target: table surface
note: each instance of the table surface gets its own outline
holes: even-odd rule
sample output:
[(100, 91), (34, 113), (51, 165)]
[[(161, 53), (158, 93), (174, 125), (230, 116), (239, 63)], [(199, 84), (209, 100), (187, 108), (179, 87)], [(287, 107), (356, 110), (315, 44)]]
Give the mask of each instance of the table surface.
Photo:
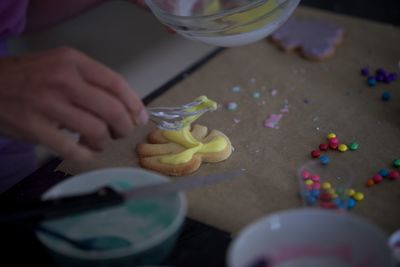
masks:
[[(187, 219), (184, 230), (179, 240), (175, 250), (165, 264), (177, 266), (224, 266), (226, 248), (231, 240), (229, 232), (234, 232), (234, 229), (239, 228), (237, 225), (225, 227), (230, 231), (222, 231), (203, 223), (191, 219)], [(59, 165), (59, 160), (55, 159), (1, 196), (1, 203), (9, 205), (16, 201), (26, 201), (37, 198), (47, 189), (58, 182), (67, 178), (65, 173), (53, 170)], [(10, 258), (17, 262), (20, 261), (26, 263), (32, 259), (28, 257), (11, 258), (12, 252), (17, 252), (24, 251), (28, 255), (34, 255), (43, 266), (52, 266), (43, 252), (34, 239), (29, 238), (29, 232), (24, 232), (20, 229), (16, 230), (23, 234), (17, 235), (21, 238), (15, 238), (14, 233), (11, 229), (1, 234), (6, 241), (9, 236), (13, 237), (5, 250), (10, 252)], [(219, 67), (218, 62), (223, 58), (226, 65), (234, 57), (239, 57), (243, 60), (248, 54), (237, 55), (239, 49), (232, 52), (232, 50), (219, 50), (192, 68), (188, 73), (197, 70), (194, 74), (198, 71), (197, 67), (201, 66), (205, 62), (213, 64)], [(352, 67), (356, 69), (359, 64), (367, 62), (388, 65), (389, 59), (387, 58), (394, 55), (390, 53), (399, 51), (390, 47), (389, 51), (383, 52), (376, 54), (371, 51), (371, 47), (374, 43), (366, 46), (365, 50), (369, 51), (371, 58), (362, 62), (357, 58)], [(186, 72), (147, 98), (146, 102), (156, 101), (166, 91), (174, 96), (174, 92), (168, 91), (171, 87), (176, 90), (182, 87), (190, 87), (191, 80), (184, 81), (176, 85), (183, 78), (187, 76)], [(392, 148), (388, 147), (378, 153), (377, 156), (383, 156), (381, 160), (376, 164), (370, 159), (366, 165), (370, 164), (375, 167), (387, 161), (392, 155), (389, 156), (385, 155), (385, 151), (392, 154), (398, 152), (397, 148)], [(382, 106), (379, 114), (385, 116), (398, 109), (392, 105), (386, 111)], [(285, 58), (279, 60), (287, 60), (291, 64), (310, 64), (302, 62), (293, 55), (291, 59)], [(381, 204), (381, 194), (376, 191), (370, 196)], [(367, 92), (360, 96), (366, 104), (368, 100), (372, 96)], [(319, 140), (314, 138), (309, 140), (301, 147), (305, 149), (311, 145), (312, 141)], [(383, 121), (383, 127), (391, 122), (398, 128), (398, 120), (393, 121)], [(395, 194), (390, 197), (395, 202), (391, 204), (399, 203), (399, 195)], [(387, 228), (392, 230), (395, 224), (398, 226), (399, 221), (396, 221), (392, 224), (388, 223)], [(388, 135), (383, 134), (381, 138), (393, 138), (397, 132)], [(398, 30), (393, 30), (393, 35), (396, 35), (395, 40), (398, 40)], [(251, 76), (247, 73), (242, 76), (243, 81)], [(367, 138), (375, 138), (375, 130)], [(372, 147), (379, 149), (380, 141)], [(195, 79), (204, 78), (201, 72)], [(360, 85), (353, 81), (351, 84), (360, 88)], [(322, 63), (319, 67), (328, 65), (331, 63)], [(366, 214), (368, 210), (364, 208), (360, 210)], [(329, 82), (334, 83), (336, 79), (329, 79)], [(351, 52), (351, 48), (347, 52), (345, 47), (343, 53)], [(353, 90), (353, 94), (359, 93), (359, 90)], [(261, 44), (256, 44), (253, 48), (258, 48)], [(343, 73), (339, 71), (339, 77), (343, 77)], [(218, 222), (213, 221), (212, 225), (218, 225)], [(369, 139), (360, 138), (367, 143)], [(361, 119), (365, 119), (365, 115), (361, 115)], [(379, 25), (379, 30), (385, 25)], [(376, 106), (382, 103), (372, 103)], [(353, 131), (352, 137), (357, 136)], [(279, 136), (283, 133), (274, 133)], [(223, 85), (228, 89), (228, 84)], [(312, 122), (311, 127), (316, 126)], [(219, 57), (218, 61), (214, 56)], [(200, 71), (205, 71), (203, 67)], [(363, 122), (368, 123), (368, 119)], [(379, 48), (383, 46), (376, 45)], [(249, 47), (243, 49), (249, 50)], [(316, 101), (318, 97), (313, 98)], [(322, 132), (317, 134), (321, 136)], [(382, 61), (382, 53), (384, 54)], [(303, 101), (303, 97), (299, 101)], [(214, 125), (211, 121), (210, 125)], [(389, 125), (389, 129), (393, 128)], [(329, 114), (324, 114), (328, 117)], [(209, 193), (215, 193), (214, 191)]]
[[(284, 53), (265, 40), (246, 46), (226, 49), (210, 60), (202, 67), (152, 101), (149, 106), (175, 106), (179, 103), (188, 103), (200, 95), (206, 95), (221, 104), (221, 108), (209, 115), (201, 116), (199, 123), (224, 132), (230, 139), (235, 149), (229, 160), (216, 164), (205, 164), (195, 174), (202, 175), (237, 168), (245, 169), (243, 176), (230, 181), (187, 192), (189, 207), (188, 213), (189, 217), (235, 234), (255, 220), (277, 211), (299, 208), (302, 204), (298, 196), (299, 188), (296, 173), (301, 166), (311, 160), (310, 151), (317, 148), (329, 132), (336, 132), (343, 143), (355, 141), (361, 144), (359, 151), (343, 153), (328, 151), (332, 161), (340, 161), (348, 163), (354, 175), (352, 187), (364, 193), (366, 197), (352, 212), (364, 216), (388, 233), (397, 229), (400, 224), (398, 209), (400, 194), (396, 183), (385, 182), (370, 189), (365, 188), (366, 180), (383, 167), (389, 168), (392, 160), (400, 156), (398, 88), (399, 81), (389, 84), (380, 84), (373, 88), (368, 87), (365, 80), (360, 74), (360, 69), (368, 64), (373, 71), (380, 67), (390, 71), (398, 71), (398, 61), (400, 57), (400, 31), (398, 27), (307, 8), (298, 8), (294, 15), (299, 17), (333, 22), (345, 30), (345, 38), (332, 58), (319, 62), (308, 61), (293, 53)], [(138, 129), (127, 138), (110, 143), (93, 161), (82, 164), (64, 161), (59, 169), (74, 174), (98, 168), (139, 165), (134, 151), (136, 143), (143, 143), (148, 132), (155, 128), (150, 124), (145, 128)], [(272, 114), (284, 114), (277, 129), (264, 128), (262, 122)], [(382, 102), (379, 95), (384, 91), (392, 93), (392, 101)], [(239, 106), (234, 112), (227, 110), (225, 106), (228, 101), (235, 101)], [(233, 93), (231, 87), (241, 85), (241, 92)], [(261, 94), (261, 98), (254, 99), (251, 94), (257, 91)], [(289, 112), (282, 113), (281, 109), (287, 105)]]

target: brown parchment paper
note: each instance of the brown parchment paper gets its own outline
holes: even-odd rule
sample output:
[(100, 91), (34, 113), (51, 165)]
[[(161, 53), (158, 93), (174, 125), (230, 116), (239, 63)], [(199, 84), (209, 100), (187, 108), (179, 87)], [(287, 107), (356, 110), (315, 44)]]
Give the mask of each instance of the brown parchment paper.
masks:
[[(152, 102), (150, 106), (175, 106), (192, 101), (196, 96), (205, 95), (223, 105), (230, 101), (238, 102), (237, 111), (229, 111), (224, 107), (201, 118), (199, 123), (222, 131), (229, 136), (235, 148), (234, 154), (223, 163), (203, 165), (196, 174), (201, 175), (231, 169), (245, 169), (244, 176), (233, 180), (188, 192), (189, 208), (189, 217), (235, 233), (256, 219), (276, 211), (301, 207), (296, 172), (303, 164), (311, 160), (309, 153), (325, 140), (325, 135), (333, 130), (345, 144), (356, 140), (360, 145), (359, 151), (346, 153), (330, 152), (331, 159), (345, 161), (352, 167), (355, 177), (353, 188), (364, 193), (366, 198), (352, 212), (368, 218), (389, 233), (400, 227), (400, 181), (392, 182), (386, 181), (370, 189), (365, 188), (365, 181), (381, 168), (386, 167), (390, 168), (392, 159), (400, 157), (400, 81), (369, 88), (359, 73), (361, 67), (368, 65), (373, 69), (380, 67), (396, 72), (400, 54), (400, 29), (392, 26), (300, 7), (295, 13), (296, 16), (318, 18), (335, 22), (346, 30), (345, 39), (332, 58), (318, 63), (305, 60), (294, 53), (285, 54), (265, 40), (254, 44), (225, 50), (194, 73)], [(59, 166), (60, 170), (73, 174), (99, 168), (121, 166), (137, 166), (137, 159), (133, 151), (136, 143), (141, 142), (154, 125), (137, 130), (128, 138), (113, 142), (92, 162), (81, 164), (65, 161)], [(277, 129), (263, 128), (263, 121), (270, 114), (279, 113), (286, 100), (290, 111), (284, 114)], [(385, 90), (392, 93), (392, 101), (382, 102), (379, 95)], [(238, 85), (242, 87), (241, 93), (234, 93), (229, 89)], [(251, 96), (254, 91), (260, 92), (261, 96), (258, 100)], [(275, 88), (277, 95), (270, 95)]]

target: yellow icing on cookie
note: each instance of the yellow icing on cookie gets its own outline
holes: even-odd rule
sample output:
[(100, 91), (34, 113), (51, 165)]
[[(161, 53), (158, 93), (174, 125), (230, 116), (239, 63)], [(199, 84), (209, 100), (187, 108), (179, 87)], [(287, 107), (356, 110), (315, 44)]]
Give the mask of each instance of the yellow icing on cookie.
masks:
[[(185, 110), (188, 112), (193, 112), (198, 111), (204, 109), (212, 110), (216, 110), (217, 108), (217, 103), (209, 99), (205, 96), (201, 96), (197, 98), (196, 97), (195, 101), (201, 101), (201, 103), (191, 108)], [(202, 115), (205, 113), (200, 113), (200, 114), (187, 117), (183, 120), (182, 121), (183, 125), (186, 126), (190, 126), (190, 124), (196, 120)]]
[[(179, 144), (187, 149), (179, 153), (171, 155), (166, 155), (161, 157), (160, 160), (163, 163), (171, 164), (176, 165), (185, 163), (190, 161), (195, 153), (212, 153), (221, 151), (225, 149), (228, 144), (226, 138), (219, 136), (215, 137), (208, 143), (204, 144), (194, 138), (190, 131), (190, 127), (191, 123), (198, 119), (203, 113), (202, 114), (186, 117), (182, 122), (185, 126), (179, 130), (172, 131), (163, 130), (162, 135), (168, 140), (175, 143)], [(201, 100), (200, 104), (186, 110), (186, 111), (191, 112), (207, 108), (214, 111), (217, 107), (217, 103), (209, 99), (205, 96), (201, 96), (195, 100)]]
[(209, 142), (205, 144), (201, 143), (198, 145), (194, 147), (187, 149), (182, 152), (175, 154), (171, 155), (167, 155), (160, 158), (161, 162), (164, 163), (176, 165), (185, 163), (190, 161), (195, 153), (213, 153), (218, 152), (224, 150), (228, 143), (227, 142), (225, 138), (221, 136), (216, 136)]
[(178, 144), (187, 148), (190, 148), (195, 147), (202, 143), (199, 142), (199, 141), (194, 138), (190, 132), (190, 125), (186, 126), (180, 130), (172, 131), (174, 130), (168, 131), (166, 130), (162, 131), (163, 136), (169, 140), (170, 141)]

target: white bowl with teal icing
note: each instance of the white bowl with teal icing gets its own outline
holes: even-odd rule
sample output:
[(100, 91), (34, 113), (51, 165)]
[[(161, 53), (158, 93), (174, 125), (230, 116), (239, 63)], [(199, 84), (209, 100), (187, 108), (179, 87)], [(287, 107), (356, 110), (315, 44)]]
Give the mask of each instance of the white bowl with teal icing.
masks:
[[(144, 199), (138, 199), (130, 201), (126, 201), (123, 205), (49, 221), (42, 222), (43, 226), (74, 239), (91, 238), (102, 236), (112, 236), (121, 237), (129, 241), (131, 246), (104, 251), (83, 251), (63, 241), (39, 232), (35, 234), (48, 250), (59, 266), (129, 266), (158, 264), (163, 261), (172, 249), (178, 236), (186, 214), (186, 199), (183, 193), (177, 193)], [(91, 191), (106, 185), (120, 191), (153, 183), (170, 181), (165, 177), (142, 169), (132, 168), (112, 168), (88, 172), (75, 176), (52, 187), (41, 198), (46, 199)]]

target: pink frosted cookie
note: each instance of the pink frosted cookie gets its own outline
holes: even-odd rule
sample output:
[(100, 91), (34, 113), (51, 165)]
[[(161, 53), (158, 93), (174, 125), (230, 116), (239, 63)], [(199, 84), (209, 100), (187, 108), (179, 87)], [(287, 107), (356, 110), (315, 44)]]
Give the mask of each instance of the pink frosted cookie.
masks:
[(286, 52), (290, 51), (297, 50), (306, 58), (312, 60), (321, 60), (329, 57), (333, 55), (338, 44), (342, 42), (344, 35), (344, 30), (331, 22), (309, 19), (290, 18), (286, 23), (271, 35), (271, 40)]

